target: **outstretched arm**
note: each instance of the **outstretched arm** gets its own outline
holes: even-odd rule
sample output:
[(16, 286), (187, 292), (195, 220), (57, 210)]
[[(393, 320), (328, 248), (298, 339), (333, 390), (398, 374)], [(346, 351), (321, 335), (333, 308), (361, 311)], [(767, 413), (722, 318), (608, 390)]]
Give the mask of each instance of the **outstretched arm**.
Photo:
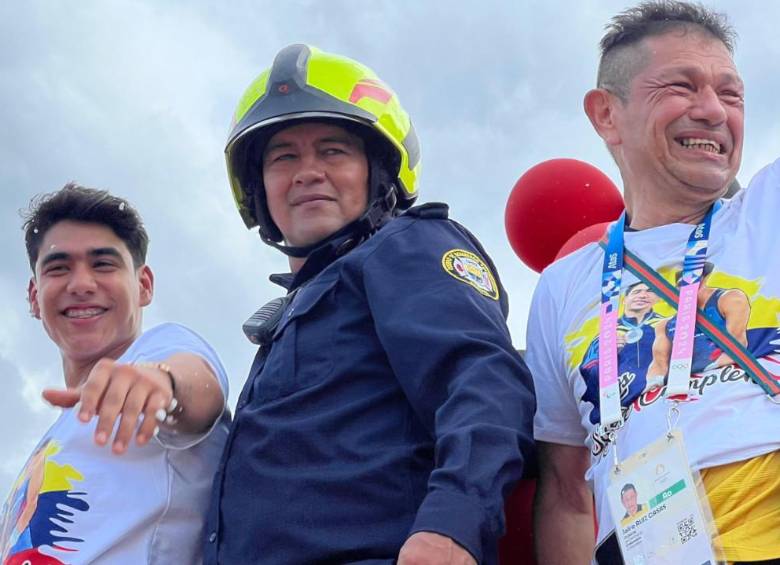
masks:
[[(225, 403), (222, 390), (209, 364), (200, 356), (189, 353), (176, 353), (157, 365), (121, 364), (109, 358), (98, 361), (80, 388), (43, 390), (43, 397), (55, 406), (71, 407), (80, 402), (79, 419), (88, 423), (95, 415), (99, 418), (95, 433), (95, 443), (105, 446), (110, 440), (116, 421), (120, 423), (112, 442), (112, 451), (117, 454), (124, 454), (134, 434), (138, 445), (144, 445), (153, 436), (158, 425), (183, 433), (197, 433), (206, 431), (220, 414)], [(172, 410), (174, 389), (177, 407)], [(174, 418), (166, 419), (169, 411)]]

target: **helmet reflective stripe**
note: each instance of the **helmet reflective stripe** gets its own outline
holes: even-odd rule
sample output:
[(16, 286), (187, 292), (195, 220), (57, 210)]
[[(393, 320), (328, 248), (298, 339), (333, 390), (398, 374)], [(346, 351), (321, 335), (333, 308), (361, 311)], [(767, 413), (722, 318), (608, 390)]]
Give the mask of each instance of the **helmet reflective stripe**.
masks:
[(396, 155), (391, 172), (399, 190), (399, 208), (407, 208), (416, 199), (420, 160), (419, 143), (408, 116), (399, 103), (396, 94), (368, 68), (348, 58), (330, 54), (305, 45), (290, 45), (278, 53), (271, 68), (265, 71), (250, 85), (238, 103), (225, 152), (230, 181), (236, 203), (247, 227), (260, 226), (261, 234), (279, 242), (281, 237), (267, 210), (262, 186), (261, 149), (270, 136), (281, 128), (279, 124), (308, 119), (339, 119), (358, 123), (376, 133)]

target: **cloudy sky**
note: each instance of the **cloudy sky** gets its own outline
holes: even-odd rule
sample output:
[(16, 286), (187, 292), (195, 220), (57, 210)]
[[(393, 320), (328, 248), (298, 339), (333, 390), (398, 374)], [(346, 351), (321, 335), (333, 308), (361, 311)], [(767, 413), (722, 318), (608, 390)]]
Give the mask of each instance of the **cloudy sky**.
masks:
[[(424, 150), (421, 201), (448, 201), (453, 216), (477, 234), (496, 262), (511, 298), (510, 325), (518, 348), (525, 344), (525, 320), (536, 277), (511, 252), (503, 227), (503, 209), (514, 181), (530, 166), (553, 157), (574, 157), (593, 163), (618, 182), (616, 170), (581, 110), (582, 95), (594, 82), (598, 41), (607, 18), (629, 5), (615, 0), (346, 1), (342, 0), (196, 1), (88, 1), (76, 2), (0, 2), (0, 287), (0, 369), (4, 391), (0, 398), (0, 499), (34, 444), (57, 414), (39, 399), (40, 388), (62, 382), (58, 352), (26, 310), (25, 289), (29, 277), (18, 213), (33, 195), (57, 189), (70, 180), (110, 190), (133, 201), (144, 217), (152, 238), (149, 261), (156, 273), (156, 297), (146, 312), (146, 327), (171, 319), (186, 323), (206, 337), (220, 352), (231, 378), (230, 403), (234, 404), (255, 350), (241, 333), (241, 322), (280, 291), (267, 281), (267, 273), (285, 271), (285, 259), (244, 228), (229, 196), (222, 152), (232, 111), (242, 91), (287, 43), (304, 42), (363, 61), (396, 90), (415, 123)], [(778, 113), (780, 42), (775, 23), (780, 20), (780, 3), (753, 0), (720, 0), (711, 4), (728, 13), (741, 35), (736, 58), (747, 87), (745, 154), (739, 179), (744, 185), (761, 166), (780, 156), (780, 117)]]

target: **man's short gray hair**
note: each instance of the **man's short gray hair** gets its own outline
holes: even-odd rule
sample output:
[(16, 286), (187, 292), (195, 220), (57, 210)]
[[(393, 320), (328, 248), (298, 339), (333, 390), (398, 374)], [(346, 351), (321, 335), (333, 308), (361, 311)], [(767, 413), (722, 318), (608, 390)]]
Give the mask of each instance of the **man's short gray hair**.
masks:
[(613, 17), (606, 27), (607, 31), (600, 43), (601, 55), (596, 86), (609, 90), (625, 102), (628, 97), (629, 85), (638, 70), (642, 69), (646, 55), (637, 45), (647, 37), (661, 35), (673, 30), (704, 32), (721, 41), (732, 55), (737, 35), (733, 27), (729, 24), (725, 15), (716, 12), (698, 3), (692, 3), (675, 0), (649, 0), (641, 3)]

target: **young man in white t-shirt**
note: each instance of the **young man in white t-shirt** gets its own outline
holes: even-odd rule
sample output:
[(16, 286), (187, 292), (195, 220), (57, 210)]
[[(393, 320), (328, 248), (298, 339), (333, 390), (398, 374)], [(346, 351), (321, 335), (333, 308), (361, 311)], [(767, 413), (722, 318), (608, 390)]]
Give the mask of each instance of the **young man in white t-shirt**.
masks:
[(217, 355), (203, 339), (179, 324), (164, 324), (142, 332), (142, 309), (153, 300), (153, 273), (145, 263), (148, 237), (138, 214), (127, 202), (102, 191), (72, 185), (33, 201), (24, 227), (28, 256), (33, 273), (28, 289), (30, 311), (61, 351), (65, 388), (43, 390), (43, 398), (64, 411), (37, 446), (13, 487), (0, 516), (0, 563), (195, 563), (200, 561), (200, 539), (210, 482), (227, 432), (227, 378)]

